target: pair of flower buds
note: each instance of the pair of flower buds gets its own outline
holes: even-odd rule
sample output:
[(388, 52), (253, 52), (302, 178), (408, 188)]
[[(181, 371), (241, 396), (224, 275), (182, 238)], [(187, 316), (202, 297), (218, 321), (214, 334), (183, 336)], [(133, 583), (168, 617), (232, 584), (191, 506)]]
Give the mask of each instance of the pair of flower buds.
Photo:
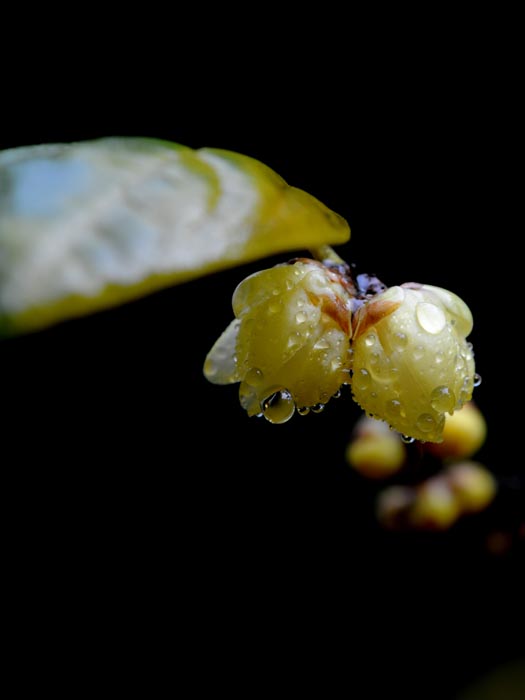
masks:
[(456, 295), (438, 287), (411, 283), (386, 289), (378, 283), (362, 290), (352, 281), (347, 266), (303, 258), (255, 273), (240, 283), (233, 295), (234, 320), (216, 342), (206, 359), (204, 371), (207, 380), (217, 384), (240, 382), (240, 402), (250, 416), (262, 415), (273, 423), (284, 423), (297, 411), (301, 415), (322, 410), (331, 397), (337, 396), (342, 384), (351, 384), (354, 400), (371, 416), (383, 420), (403, 435), (428, 442), (441, 441), (446, 412), (452, 414), (471, 398), (476, 379), (472, 346), (465, 340), (472, 328), (472, 315), (466, 304)]

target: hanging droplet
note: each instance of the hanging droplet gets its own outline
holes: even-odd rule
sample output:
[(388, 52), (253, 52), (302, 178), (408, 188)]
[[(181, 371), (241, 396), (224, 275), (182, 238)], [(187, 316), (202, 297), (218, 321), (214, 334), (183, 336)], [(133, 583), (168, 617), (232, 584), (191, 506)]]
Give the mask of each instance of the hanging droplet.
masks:
[(423, 413), (418, 416), (416, 421), (416, 425), (419, 430), (424, 433), (431, 432), (435, 427), (436, 423), (432, 415), (427, 413)]
[(477, 373), (475, 373), (473, 379), (473, 386), (476, 387), (480, 386), (480, 385), (482, 382), (482, 376)]
[(401, 439), (403, 443), (407, 444), (411, 444), (415, 442), (415, 438), (411, 437), (410, 436), (401, 434)]
[(442, 385), (444, 386), (439, 386), (434, 389), (431, 394), (431, 405), (434, 410), (440, 413), (446, 412), (451, 413), (453, 412), (456, 404), (456, 398), (454, 393), (449, 387)]
[(295, 410), (295, 405), (292, 397), (289, 391), (284, 389), (271, 393), (261, 404), (264, 416), (270, 423), (279, 424), (286, 422), (292, 417)]
[(296, 409), (299, 415), (301, 416), (305, 416), (309, 414), (310, 410), (310, 408), (306, 406), (302, 407), (299, 407)]
[(337, 399), (341, 397), (341, 390), (339, 389), (334, 393), (332, 398)]
[(320, 413), (324, 410), (325, 406), (324, 404), (320, 403), (318, 403), (311, 407), (311, 411), (314, 413), (318, 414)]

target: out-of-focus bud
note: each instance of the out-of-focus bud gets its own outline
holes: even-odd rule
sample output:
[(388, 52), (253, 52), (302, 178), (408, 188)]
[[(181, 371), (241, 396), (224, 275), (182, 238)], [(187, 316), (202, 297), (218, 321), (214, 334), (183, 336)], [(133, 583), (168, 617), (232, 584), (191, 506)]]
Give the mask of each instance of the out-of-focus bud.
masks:
[(462, 512), (467, 513), (478, 512), (483, 510), (491, 503), (495, 496), (497, 489), (496, 481), (493, 475), (481, 464), (469, 461), (455, 464), (450, 467), (446, 474), (446, 478), (461, 508)]
[(410, 487), (397, 485), (385, 488), (378, 496), (376, 503), (376, 514), (379, 521), (384, 527), (395, 530), (409, 527), (408, 516), (415, 500), (415, 490)]
[(461, 514), (461, 506), (447, 479), (440, 475), (423, 482), (417, 489), (414, 503), (410, 511), (410, 521), (416, 529), (439, 530), (445, 530), (452, 526)]
[(458, 411), (451, 415), (447, 415), (443, 431), (443, 441), (439, 443), (432, 443), (427, 445), (427, 450), (437, 457), (443, 459), (464, 459), (472, 456), (480, 449), (486, 439), (487, 427), (486, 422), (479, 408), (472, 402), (468, 402)]
[(346, 450), (346, 458), (351, 467), (363, 476), (374, 479), (380, 479), (387, 478), (399, 471), (403, 465), (406, 457), (405, 448), (398, 434), (393, 432), (386, 423), (363, 416), (358, 422), (355, 427), (353, 436)]
[(446, 413), (452, 413), (462, 407), (471, 397), (475, 380), (473, 351), (466, 339), (473, 326), (471, 311), (459, 297), (441, 288), (413, 283), (394, 287), (374, 297), (357, 311), (353, 319), (353, 348), (354, 352), (353, 385), (354, 398), (366, 412), (377, 418), (385, 420), (402, 434), (427, 442), (441, 442)]
[(333, 395), (337, 393), (342, 384), (350, 382), (351, 356), (350, 348), (351, 310), (350, 283), (338, 271), (313, 260), (301, 259), (292, 264), (279, 266), (253, 274), (238, 285), (233, 296), (233, 308), (236, 318), (217, 341), (208, 355), (204, 367), (204, 373), (209, 381), (219, 384), (240, 382), (240, 401), (250, 416), (263, 414), (272, 423), (283, 423), (292, 416), (297, 406), (299, 414), (306, 414), (309, 410), (320, 411)]

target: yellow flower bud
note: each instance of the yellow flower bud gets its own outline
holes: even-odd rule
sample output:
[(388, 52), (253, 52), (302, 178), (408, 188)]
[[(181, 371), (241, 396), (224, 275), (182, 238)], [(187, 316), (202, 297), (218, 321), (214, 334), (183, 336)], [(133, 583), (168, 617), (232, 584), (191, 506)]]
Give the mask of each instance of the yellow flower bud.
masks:
[(387, 422), (402, 434), (427, 442), (441, 442), (446, 412), (453, 413), (471, 398), (475, 378), (473, 352), (466, 339), (472, 328), (472, 316), (466, 304), (457, 296), (443, 289), (426, 285), (408, 284), (391, 288), (375, 296), (358, 310), (353, 319), (354, 332), (353, 343), (354, 356), (353, 379), (353, 395), (358, 404), (368, 413)]
[(349, 283), (338, 271), (313, 260), (301, 259), (292, 264), (279, 266), (253, 274), (238, 285), (233, 296), (233, 307), (236, 318), (215, 344), (205, 360), (204, 373), (209, 381), (220, 384), (240, 382), (239, 394), (241, 403), (250, 416), (262, 414), (273, 423), (283, 423), (293, 415), (296, 405), (300, 413), (306, 413), (309, 408), (319, 411), (344, 383), (349, 383), (351, 363), (350, 343), (351, 323), (351, 303)]
[(443, 432), (443, 440), (440, 444), (433, 443), (428, 445), (427, 449), (438, 458), (445, 459), (453, 458), (460, 459), (470, 457), (478, 451), (485, 441), (487, 430), (486, 422), (479, 408), (472, 402), (468, 402), (458, 411), (451, 415), (447, 415)]
[(461, 514), (461, 505), (447, 479), (441, 475), (424, 481), (416, 490), (416, 496), (409, 515), (411, 523), (418, 529), (439, 530), (446, 530), (454, 524)]
[(346, 458), (351, 467), (365, 477), (376, 479), (388, 478), (400, 470), (404, 463), (406, 456), (405, 448), (398, 434), (391, 431), (386, 423), (369, 418), (363, 417), (356, 425), (355, 434), (346, 450)]
[(483, 510), (491, 503), (495, 496), (497, 488), (496, 481), (493, 475), (481, 464), (474, 462), (463, 462), (452, 465), (448, 470), (447, 478), (463, 512), (468, 513), (477, 512)]

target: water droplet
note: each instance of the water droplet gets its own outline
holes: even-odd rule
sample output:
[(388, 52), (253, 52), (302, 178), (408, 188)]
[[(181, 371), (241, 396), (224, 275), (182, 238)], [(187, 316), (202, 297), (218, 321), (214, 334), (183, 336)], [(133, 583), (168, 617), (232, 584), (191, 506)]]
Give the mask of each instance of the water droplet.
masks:
[(354, 375), (354, 382), (357, 389), (361, 391), (366, 391), (370, 388), (371, 380), (370, 373), (364, 368), (360, 368)]
[(473, 344), (471, 342), (467, 342), (467, 349), (471, 351), (473, 350)]
[(412, 437), (407, 435), (401, 434), (401, 439), (403, 443), (407, 444), (411, 444), (415, 442), (415, 438)]
[(423, 345), (418, 345), (414, 347), (413, 355), (413, 359), (417, 361), (421, 360), (423, 357), (425, 353), (425, 349)]
[(372, 366), (376, 366), (379, 362), (381, 357), (379, 353), (375, 352), (371, 352), (373, 353), (370, 353), (369, 361)]
[(323, 403), (318, 403), (311, 407), (311, 411), (314, 413), (318, 414), (322, 412), (324, 410), (325, 406)]
[(328, 341), (323, 337), (321, 337), (314, 345), (314, 350), (326, 350), (330, 348), (330, 345)]
[(256, 368), (250, 368), (246, 374), (244, 380), (248, 385), (256, 387), (261, 384), (264, 378), (264, 374), (260, 369)]
[(292, 350), (298, 348), (300, 344), (300, 340), (301, 340), (299, 333), (295, 332), (288, 337), (287, 345), (288, 349)]
[(334, 393), (332, 398), (337, 399), (341, 397), (341, 390), (339, 389)]
[(436, 423), (432, 415), (427, 413), (423, 413), (419, 415), (416, 421), (416, 425), (419, 430), (424, 433), (428, 433), (432, 431), (435, 427)]
[(431, 394), (431, 407), (438, 412), (445, 413), (443, 412), (453, 413), (456, 403), (456, 398), (454, 392), (448, 387), (444, 385), (435, 388)]
[(402, 332), (398, 332), (393, 335), (392, 342), (395, 348), (399, 351), (403, 351), (408, 344), (408, 336)]
[(277, 296), (280, 294), (280, 289), (276, 288), (275, 287), (272, 291), (272, 295)]
[(292, 289), (294, 285), (292, 281), (290, 280), (286, 280), (285, 285), (287, 290), (291, 290)]
[(395, 399), (385, 401), (385, 412), (388, 417), (397, 417), (401, 415), (401, 410), (402, 406), (400, 401)]
[(443, 363), (445, 359), (445, 355), (441, 352), (437, 352), (434, 359), (435, 363), (438, 364), (438, 365)]
[(292, 416), (295, 410), (295, 405), (292, 397), (289, 391), (285, 389), (281, 389), (272, 393), (266, 398), (262, 402), (261, 406), (263, 410), (264, 417), (270, 422), (276, 424), (281, 424), (289, 420)]
[(371, 347), (375, 344), (376, 340), (376, 338), (375, 334), (369, 334), (365, 339), (365, 344), (367, 347)]
[(482, 382), (482, 376), (477, 373), (475, 373), (473, 379), (473, 386), (476, 387), (480, 386), (480, 385)]
[(268, 306), (268, 313), (270, 314), (274, 314), (278, 313), (281, 309), (281, 302), (280, 300), (276, 300), (274, 301), (270, 301), (269, 305)]
[(342, 364), (339, 358), (336, 358), (331, 361), (330, 366), (332, 372), (335, 372), (341, 368)]
[(307, 319), (308, 318), (307, 314), (301, 311), (296, 314), (295, 319), (298, 324), (300, 324), (304, 323)]
[(299, 407), (296, 409), (299, 415), (301, 416), (305, 416), (309, 414), (310, 410), (310, 408), (306, 406), (302, 407)]
[(430, 334), (438, 334), (445, 328), (447, 321), (443, 310), (434, 304), (427, 302), (421, 302), (417, 304), (416, 311), (416, 317), (419, 324), (423, 330)]

